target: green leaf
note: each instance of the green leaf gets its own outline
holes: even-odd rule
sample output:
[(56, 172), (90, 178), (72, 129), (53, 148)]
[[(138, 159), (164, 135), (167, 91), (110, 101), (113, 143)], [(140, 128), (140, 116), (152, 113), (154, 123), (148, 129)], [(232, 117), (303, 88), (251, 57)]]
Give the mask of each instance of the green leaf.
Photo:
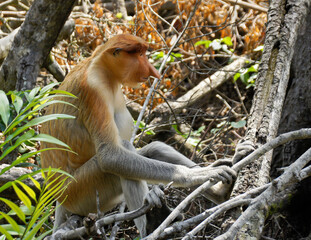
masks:
[(246, 125), (246, 121), (245, 120), (241, 120), (237, 122), (232, 122), (230, 123), (233, 128), (241, 128), (245, 126)]
[(39, 191), (41, 191), (41, 187), (40, 183), (31, 176), (29, 176), (29, 178), (34, 184)]
[(215, 39), (215, 41), (214, 39), (210, 45), (210, 47), (214, 48), (212, 49), (216, 51), (221, 49), (222, 48), (221, 43), (219, 39)]
[(33, 206), (32, 205), (30, 209), (24, 205), (23, 205), (21, 206), (20, 207), (21, 210), (25, 215), (30, 216), (31, 216), (35, 210), (35, 207)]
[(264, 47), (264, 45), (261, 45), (257, 47), (252, 51), (263, 51)]
[[(13, 146), (11, 146), (7, 148), (3, 152), (0, 157), (0, 161), (1, 160), (11, 152), (19, 146), (21, 145), (21, 143), (25, 142), (25, 141), (30, 139), (35, 133), (36, 132), (32, 129), (30, 130), (22, 135), (22, 136), (17, 139)], [(8, 142), (7, 140), (3, 142), (5, 143), (4, 144)]]
[(233, 44), (231, 38), (232, 37), (224, 37), (226, 38), (222, 38), (221, 41), (223, 43), (227, 45), (228, 46), (232, 46)]
[(44, 94), (56, 86), (60, 84), (61, 83), (56, 82), (58, 83), (52, 83), (44, 87), (40, 90), (40, 95), (43, 95)]
[(235, 74), (233, 78), (234, 82), (235, 82), (239, 79), (241, 74), (239, 72)]
[(152, 59), (155, 60), (157, 60), (163, 58), (165, 55), (163, 51), (159, 51), (161, 52), (157, 52), (152, 55)]
[(19, 184), (32, 199), (36, 201), (37, 200), (36, 195), (36, 193), (28, 186), (24, 183), (20, 181), (16, 180), (14, 181)]
[(9, 240), (13, 240), (13, 238), (9, 232), (8, 232), (6, 228), (8, 228), (12, 229), (12, 226), (9, 224), (4, 224), (0, 225), (0, 231), (4, 236), (5, 234), (5, 237)]
[(247, 85), (249, 77), (249, 73), (245, 72), (247, 73), (241, 74), (241, 76), (240, 77), (242, 82), (246, 84)]
[(37, 88), (32, 89), (28, 96), (28, 100), (29, 102), (33, 100), (36, 94), (40, 91), (40, 87), (35, 87)]
[(35, 141), (41, 141), (55, 144), (60, 145), (69, 149), (72, 149), (68, 145), (61, 141), (56, 138), (46, 134), (39, 134), (34, 137), (28, 140)]
[(10, 117), (10, 108), (8, 99), (4, 91), (0, 90), (0, 115), (2, 120), (6, 127), (8, 125), (8, 121)]
[(52, 229), (48, 231), (47, 231), (42, 234), (40, 232), (40, 236), (36, 237), (36, 240), (41, 240), (45, 238), (47, 236), (53, 233), (53, 229)]
[(247, 71), (250, 72), (258, 72), (258, 70), (259, 64), (255, 64), (253, 65), (250, 67), (249, 67)]
[(0, 236), (0, 240), (6, 240), (6, 236), (5, 235), (1, 235), (3, 236)]
[[(19, 230), (17, 231), (15, 231), (11, 224), (4, 224), (0, 226), (3, 227), (11, 236), (13, 235), (17, 236), (18, 234), (19, 236), (23, 234), (25, 230), (25, 227), (21, 225), (18, 225)], [(17, 239), (19, 239), (18, 237)]]
[(52, 114), (44, 116), (35, 118), (30, 121), (26, 124), (21, 127), (20, 127), (12, 134), (7, 137), (6, 141), (0, 145), (0, 147), (4, 146), (5, 144), (22, 132), (26, 130), (30, 127), (41, 124), (48, 121), (52, 120), (61, 119), (76, 119), (74, 118), (76, 117), (65, 114)]
[(25, 193), (20, 190), (14, 182), (12, 184), (13, 187), (15, 192), (20, 200), (30, 209), (31, 207), (31, 201)]
[(11, 211), (7, 214), (11, 215), (15, 215), (16, 214), (19, 218), (20, 219), (24, 222), (25, 222), (25, 215), (22, 211), (16, 204), (9, 200), (4, 198), (0, 198), (0, 200), (4, 202), (6, 204), (11, 208)]
[(13, 230), (17, 233), (19, 233), (20, 229), (19, 226), (14, 219), (7, 214), (3, 213), (5, 212), (0, 212), (0, 215), (4, 217), (9, 224), (11, 225)]
[(180, 53), (171, 53), (172, 56), (176, 58), (181, 58), (184, 56)]
[(196, 46), (201, 45), (205, 45), (205, 48), (209, 48), (209, 47), (212, 42), (213, 41), (207, 40), (201, 40), (197, 42), (193, 45)]
[(17, 113), (18, 115), (23, 105), (23, 101), (21, 97), (13, 93), (12, 92), (11, 97), (12, 103)]
[[(53, 90), (48, 94), (57, 94), (55, 93), (60, 94), (62, 94), (67, 95), (74, 98), (76, 98), (78, 97), (73, 94), (69, 92), (63, 90), (55, 89), (57, 90)], [(58, 97), (58, 95), (55, 95), (55, 97)]]

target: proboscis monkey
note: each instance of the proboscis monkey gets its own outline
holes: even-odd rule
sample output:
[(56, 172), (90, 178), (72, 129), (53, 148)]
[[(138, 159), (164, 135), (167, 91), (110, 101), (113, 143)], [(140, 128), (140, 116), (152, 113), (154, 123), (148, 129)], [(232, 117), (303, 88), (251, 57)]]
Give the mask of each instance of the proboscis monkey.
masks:
[[(65, 199), (61, 207), (57, 209), (55, 225), (59, 225), (64, 219), (64, 212), (69, 212), (85, 216), (96, 211), (96, 190), (99, 194), (99, 202), (102, 211), (110, 210), (124, 198), (130, 210), (138, 209), (145, 201), (153, 202), (158, 205), (156, 197), (159, 193), (148, 193), (147, 182), (154, 183), (166, 183), (173, 182), (174, 186), (188, 187), (198, 185), (212, 178), (227, 183), (231, 183), (237, 174), (228, 166), (219, 164), (207, 167), (196, 167), (196, 164), (169, 146), (159, 142), (153, 142), (138, 151), (130, 144), (129, 140), (131, 136), (133, 123), (132, 118), (126, 107), (124, 98), (121, 89), (121, 85), (125, 85), (135, 87), (151, 76), (159, 78), (159, 73), (149, 62), (146, 55), (147, 45), (141, 38), (127, 34), (121, 34), (110, 39), (103, 45), (98, 47), (92, 55), (77, 65), (66, 77), (59, 89), (73, 93), (78, 98), (72, 99), (65, 98), (78, 108), (63, 104), (50, 105), (47, 109), (47, 114), (58, 113), (65, 113), (75, 116), (75, 119), (62, 119), (45, 123), (40, 130), (57, 138), (68, 144), (77, 155), (69, 152), (54, 150), (42, 153), (42, 167), (50, 167), (59, 168), (73, 175), (77, 179), (69, 184), (64, 195), (59, 199), (60, 203)], [(142, 216), (134, 221), (142, 236), (146, 236), (146, 217)], [(51, 147), (54, 145), (42, 143), (43, 147)], [(211, 189), (210, 195), (216, 198), (212, 200), (218, 201)]]

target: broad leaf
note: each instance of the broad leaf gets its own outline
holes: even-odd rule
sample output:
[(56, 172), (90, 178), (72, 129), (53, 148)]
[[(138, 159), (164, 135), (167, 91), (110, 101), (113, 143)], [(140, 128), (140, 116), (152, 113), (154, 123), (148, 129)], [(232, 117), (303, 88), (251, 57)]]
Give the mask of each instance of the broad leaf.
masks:
[(8, 125), (8, 121), (10, 117), (10, 111), (9, 102), (7, 97), (4, 91), (0, 90), (0, 115), (2, 120), (6, 127)]

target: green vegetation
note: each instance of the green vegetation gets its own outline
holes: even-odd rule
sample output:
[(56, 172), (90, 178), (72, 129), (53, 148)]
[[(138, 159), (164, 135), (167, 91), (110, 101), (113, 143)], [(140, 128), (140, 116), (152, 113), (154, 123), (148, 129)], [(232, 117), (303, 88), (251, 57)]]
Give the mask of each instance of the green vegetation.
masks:
[[(8, 166), (2, 169), (1, 176), (15, 166), (27, 166), (32, 168), (33, 172), (24, 175), (13, 181), (10, 181), (0, 187), (0, 193), (11, 187), (13, 188), (21, 204), (12, 201), (1, 197), (0, 200), (4, 203), (11, 209), (8, 213), (0, 212), (0, 220), (5, 219), (7, 223), (0, 225), (0, 232), (3, 234), (0, 239), (42, 239), (51, 232), (42, 229), (44, 223), (46, 223), (48, 218), (55, 210), (52, 206), (56, 200), (54, 197), (61, 195), (66, 186), (65, 181), (70, 175), (58, 169), (40, 169), (39, 166), (26, 162), (29, 158), (37, 156), (42, 152), (52, 149), (58, 149), (67, 151), (71, 151), (70, 147), (66, 144), (51, 136), (44, 134), (40, 134), (35, 130), (37, 126), (47, 121), (63, 118), (70, 119), (74, 117), (64, 114), (54, 114), (41, 117), (40, 110), (49, 105), (57, 103), (68, 104), (67, 102), (55, 99), (55, 94), (59, 94), (56, 96), (75, 97), (71, 94), (63, 91), (52, 89), (57, 84), (51, 84), (41, 89), (38, 87), (30, 91), (26, 91), (22, 92), (12, 91), (7, 94), (0, 90), (0, 129), (1, 133), (0, 138), (0, 160), (4, 159), (10, 155), (13, 151), (18, 153), (18, 157)], [(51, 148), (38, 150), (37, 141), (43, 141), (59, 145), (61, 148)], [(33, 176), (37, 174), (41, 174), (43, 181), (41, 185)], [(35, 187), (31, 188), (22, 181), (29, 178)], [(60, 182), (52, 186), (52, 184), (60, 178)]]

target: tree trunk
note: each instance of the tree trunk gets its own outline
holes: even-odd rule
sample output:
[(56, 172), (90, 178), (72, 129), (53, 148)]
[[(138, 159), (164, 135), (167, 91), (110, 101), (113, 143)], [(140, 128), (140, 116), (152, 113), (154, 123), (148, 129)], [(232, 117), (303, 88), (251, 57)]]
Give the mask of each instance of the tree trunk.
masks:
[[(279, 130), (279, 134), (290, 131), (297, 130), (303, 128), (311, 127), (311, 47), (311, 15), (308, 13), (306, 22), (302, 27), (295, 46), (293, 60), (291, 66), (289, 84), (283, 109)], [(311, 200), (311, 179), (308, 178), (298, 185), (298, 194), (292, 198), (290, 205), (286, 207), (285, 211), (281, 214), (287, 217), (286, 223), (283, 218), (278, 220), (279, 224), (287, 236), (291, 235), (305, 237), (310, 234), (311, 218), (311, 208), (310, 204)], [(274, 178), (281, 174), (280, 169), (288, 166), (301, 156), (305, 151), (311, 147), (311, 139), (305, 140), (298, 140), (290, 142), (283, 146), (278, 148), (274, 151), (270, 177)], [(273, 221), (269, 227), (270, 237), (274, 237), (277, 232), (279, 232), (279, 227), (275, 226)]]
[[(307, 33), (306, 28), (311, 26), (305, 24), (309, 9), (311, 5), (311, 0), (289, 0), (285, 1), (281, 0), (275, 0), (271, 2), (268, 14), (268, 19), (265, 46), (261, 64), (256, 82), (256, 90), (250, 115), (246, 137), (252, 141), (259, 147), (277, 136), (280, 121), (290, 75), (290, 68), (293, 58), (295, 46), (300, 43), (296, 41), (299, 33)], [(261, 158), (249, 165), (240, 172), (233, 191), (233, 196), (247, 191), (253, 188), (261, 186), (268, 182), (270, 178), (270, 169), (272, 158), (272, 150)], [(236, 237), (238, 239), (258, 239), (262, 231), (266, 214), (265, 210), (257, 211), (257, 215), (252, 218), (252, 222), (243, 228)], [(306, 65), (311, 65), (309, 61)]]
[(69, 0), (65, 1), (57, 0), (35, 0), (28, 12), (25, 20), (15, 37), (10, 52), (4, 61), (0, 70), (0, 89), (7, 91), (16, 89), (21, 90), (32, 89), (35, 85), (37, 76), (42, 65), (46, 59), (61, 29), (69, 15), (76, 0)]

